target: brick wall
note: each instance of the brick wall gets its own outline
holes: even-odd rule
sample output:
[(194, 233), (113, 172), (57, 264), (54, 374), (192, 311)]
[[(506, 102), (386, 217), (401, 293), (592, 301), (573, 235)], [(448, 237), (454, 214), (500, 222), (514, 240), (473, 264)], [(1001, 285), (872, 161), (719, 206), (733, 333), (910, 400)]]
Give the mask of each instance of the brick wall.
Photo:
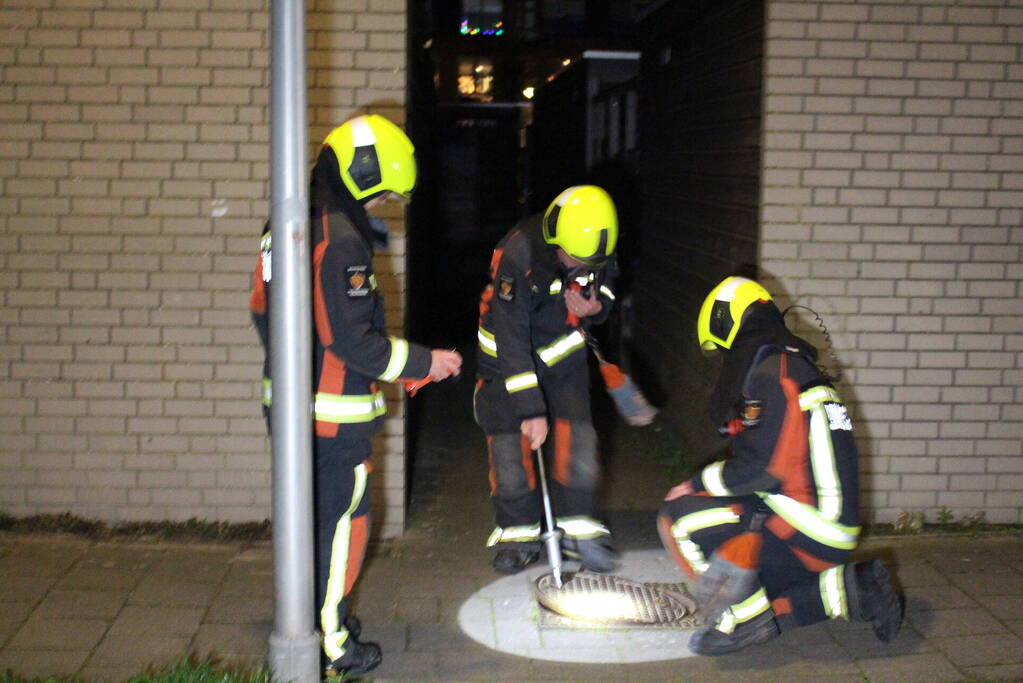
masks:
[(932, 522), (944, 507), (957, 519), (982, 510), (990, 522), (1023, 522), (1023, 390), (1023, 264), (1023, 3), (1018, 0), (769, 1), (765, 65), (763, 195), (760, 255), (770, 288), (785, 301), (809, 305), (823, 317), (834, 340), (837, 362), (847, 374), (841, 390), (854, 409), (863, 458), (865, 503), (877, 519), (889, 520), (903, 511), (925, 511)]
[(722, 442), (704, 417), (704, 401), (713, 374), (702, 360), (695, 339), (696, 315), (705, 294), (723, 277), (757, 261), (763, 24), (764, 0), (700, 0), (664, 4), (641, 20), (640, 33), (645, 37), (639, 79), (639, 132), (642, 220), (623, 227), (622, 250), (633, 248), (626, 240), (639, 241), (631, 310), (625, 317), (632, 334), (630, 368), (677, 434), (690, 461), (721, 446)]
[[(268, 0), (4, 0), (0, 9), (0, 430), (0, 510), (17, 515), (66, 511), (107, 520), (200, 518), (231, 521), (260, 520), (270, 515), (270, 458), (257, 398), (261, 353), (247, 313), (248, 282), (269, 200)], [(405, 81), (405, 3), (393, 0), (308, 0), (307, 5), (311, 163), (326, 132), (352, 114), (374, 111), (404, 123)], [(386, 536), (400, 532), (404, 514), (403, 405), (393, 391), (391, 419), (376, 448), (376, 516)], [(402, 321), (404, 261), (403, 214), (388, 216), (397, 235), (395, 248), (378, 263), (392, 324)]]

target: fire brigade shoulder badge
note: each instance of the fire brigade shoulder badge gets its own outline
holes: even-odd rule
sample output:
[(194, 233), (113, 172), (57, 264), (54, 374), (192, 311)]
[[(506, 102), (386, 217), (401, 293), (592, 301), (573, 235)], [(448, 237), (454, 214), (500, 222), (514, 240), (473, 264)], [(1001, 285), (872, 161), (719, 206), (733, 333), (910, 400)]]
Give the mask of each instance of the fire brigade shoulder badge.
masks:
[(349, 266), (346, 271), (348, 285), (347, 294), (350, 298), (366, 297), (370, 292), (369, 279), (367, 275), (368, 266), (363, 265), (361, 266)]
[(509, 302), (514, 299), (514, 282), (513, 278), (506, 276), (500, 276), (498, 286), (498, 295), (500, 299)]

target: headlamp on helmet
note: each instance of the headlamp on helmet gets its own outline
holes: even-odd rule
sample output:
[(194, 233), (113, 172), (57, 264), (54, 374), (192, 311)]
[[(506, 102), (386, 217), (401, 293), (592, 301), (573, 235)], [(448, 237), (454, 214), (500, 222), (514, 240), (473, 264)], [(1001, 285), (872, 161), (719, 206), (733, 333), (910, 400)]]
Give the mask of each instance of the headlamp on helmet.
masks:
[(709, 351), (718, 347), (729, 350), (740, 328), (744, 313), (755, 302), (765, 302), (773, 300), (770, 294), (762, 285), (752, 280), (736, 276), (730, 276), (717, 285), (706, 297), (701, 307), (698, 318), (698, 338), (702, 349)]
[(618, 236), (618, 225), (616, 209), (610, 195), (602, 188), (592, 185), (571, 186), (560, 193), (548, 207), (543, 218), (543, 236), (546, 243), (560, 247), (572, 258), (586, 265), (596, 267), (601, 266), (614, 252)]
[(324, 140), (324, 144), (332, 149), (337, 159), (342, 181), (352, 195), (357, 200), (367, 199), (388, 191), (406, 198), (410, 197), (415, 186), (417, 173), (413, 144), (400, 128), (382, 116), (371, 114), (351, 119), (333, 130)]

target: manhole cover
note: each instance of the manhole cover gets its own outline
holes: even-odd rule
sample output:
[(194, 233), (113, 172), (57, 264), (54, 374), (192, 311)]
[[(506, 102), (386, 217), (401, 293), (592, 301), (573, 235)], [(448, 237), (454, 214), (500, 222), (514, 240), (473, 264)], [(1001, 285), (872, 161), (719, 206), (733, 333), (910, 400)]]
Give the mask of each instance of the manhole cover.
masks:
[(565, 574), (562, 588), (558, 588), (552, 574), (545, 574), (535, 581), (534, 592), (541, 606), (539, 628), (591, 628), (696, 629), (696, 605), (684, 583), (641, 583), (613, 575), (582, 572)]

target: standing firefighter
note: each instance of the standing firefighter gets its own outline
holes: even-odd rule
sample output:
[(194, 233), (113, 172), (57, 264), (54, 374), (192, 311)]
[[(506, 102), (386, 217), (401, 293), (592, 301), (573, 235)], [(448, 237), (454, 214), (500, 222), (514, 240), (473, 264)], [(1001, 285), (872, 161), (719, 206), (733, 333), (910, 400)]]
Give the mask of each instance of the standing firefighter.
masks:
[(490, 463), (491, 491), (497, 525), (486, 545), (495, 549), (493, 568), (504, 573), (515, 573), (539, 559), (542, 505), (532, 453), (553, 435), (552, 491), (556, 522), (564, 534), (562, 544), (568, 555), (580, 557), (583, 567), (596, 571), (610, 571), (614, 557), (607, 528), (596, 517), (596, 496), (601, 473), (590, 409), (586, 329), (606, 319), (614, 298), (609, 285), (616, 269), (612, 255), (618, 238), (617, 212), (608, 193), (593, 185), (568, 187), (555, 199), (542, 217), (538, 214), (520, 221), (497, 245), (491, 260), (491, 282), (482, 293), (480, 308), (477, 389), (474, 402), (476, 420), (485, 433)]
[[(416, 182), (416, 169), (413, 146), (402, 130), (381, 116), (369, 115), (351, 119), (328, 134), (312, 173), (310, 195), (312, 246), (312, 301), (314, 320), (314, 364), (316, 600), (324, 654), (332, 669), (355, 676), (377, 667), (382, 657), (378, 644), (356, 640), (361, 629), (356, 618), (347, 615), (348, 596), (361, 570), (369, 532), (369, 501), (367, 481), (370, 470), (371, 437), (382, 428), (386, 407), (378, 383), (428, 377), (438, 381), (460, 371), (461, 357), (455, 352), (429, 349), (386, 334), (383, 301), (372, 266), (373, 247), (386, 248), (387, 226), (366, 212), (394, 198), (409, 198)], [(251, 309), (265, 351), (263, 403), (268, 416), (271, 405), (269, 370), (269, 290), (271, 286), (271, 238), (268, 224), (261, 239), (261, 256), (254, 276)]]
[(670, 489), (658, 520), (662, 541), (686, 574), (695, 579), (694, 594), (704, 618), (704, 628), (691, 636), (690, 649), (697, 654), (720, 655), (775, 638), (780, 631), (839, 617), (871, 622), (880, 641), (892, 641), (902, 622), (902, 606), (881, 561), (846, 563), (859, 537), (857, 451), (847, 410), (827, 377), (816, 365), (816, 349), (789, 331), (769, 292), (756, 282), (735, 276), (724, 279), (705, 299), (698, 317), (698, 340), (705, 351), (721, 350), (724, 356), (718, 384), (710, 399), (709, 415), (724, 437), (732, 436), (731, 458), (710, 464), (691, 479)]

